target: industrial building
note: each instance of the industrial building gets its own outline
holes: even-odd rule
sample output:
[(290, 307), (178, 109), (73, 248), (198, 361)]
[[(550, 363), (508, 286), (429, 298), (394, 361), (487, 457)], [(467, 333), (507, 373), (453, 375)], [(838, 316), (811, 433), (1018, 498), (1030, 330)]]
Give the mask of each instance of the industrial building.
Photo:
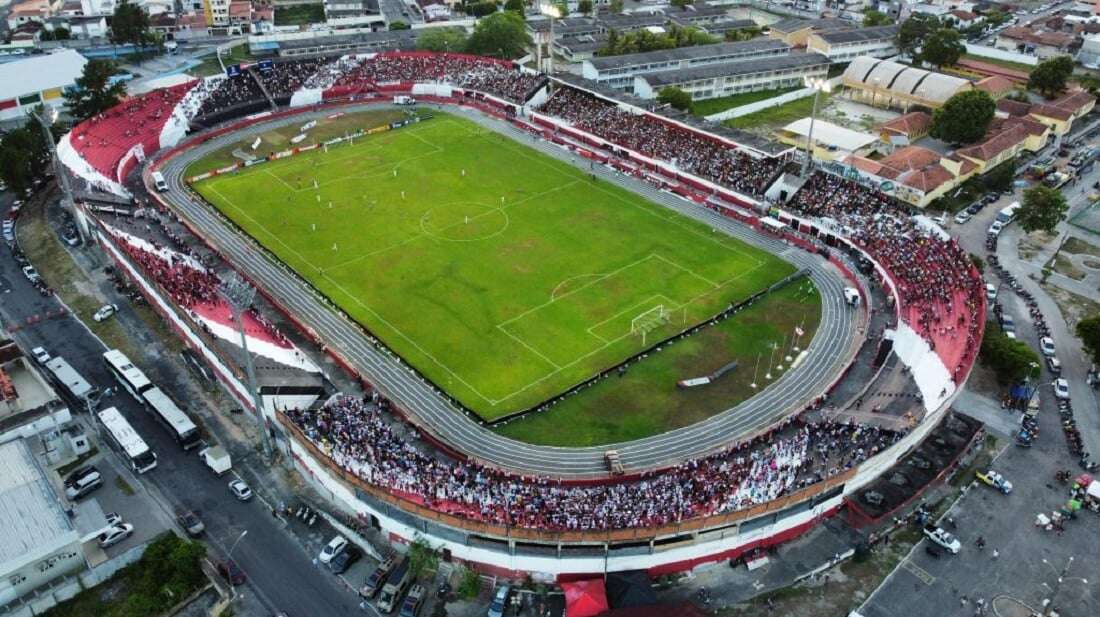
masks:
[(955, 94), (973, 89), (973, 84), (968, 80), (918, 68), (892, 61), (862, 56), (854, 59), (843, 74), (842, 82), (851, 98), (870, 105), (907, 111), (915, 107), (934, 109), (940, 107)]

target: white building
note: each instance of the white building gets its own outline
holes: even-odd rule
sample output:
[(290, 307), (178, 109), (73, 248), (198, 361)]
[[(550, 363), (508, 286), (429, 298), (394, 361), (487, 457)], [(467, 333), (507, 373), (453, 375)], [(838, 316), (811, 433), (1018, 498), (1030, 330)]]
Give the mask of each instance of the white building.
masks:
[(57, 108), (64, 106), (63, 91), (74, 85), (76, 79), (81, 75), (87, 59), (73, 49), (61, 49), (53, 53), (28, 57), (24, 59), (0, 64), (0, 120), (4, 120), (24, 117), (26, 113), (39, 105), (47, 105)]
[(743, 93), (802, 85), (805, 78), (826, 78), (831, 62), (825, 55), (814, 53), (793, 53), (786, 56), (755, 58), (678, 70), (664, 71), (639, 75), (634, 78), (634, 95), (644, 99), (656, 98), (660, 90), (666, 87), (676, 87), (690, 94), (693, 100), (700, 100), (728, 96)]
[(811, 34), (807, 43), (807, 50), (823, 54), (836, 64), (849, 62), (855, 58), (862, 56), (881, 58), (890, 57), (898, 53), (895, 43), (899, 27), (894, 25), (846, 30), (834, 30)]
[(615, 56), (592, 57), (582, 63), (582, 76), (612, 90), (629, 90), (634, 86), (634, 76), (662, 71), (681, 70), (742, 59), (781, 56), (790, 52), (790, 46), (782, 41), (762, 38), (741, 42), (714, 44)]

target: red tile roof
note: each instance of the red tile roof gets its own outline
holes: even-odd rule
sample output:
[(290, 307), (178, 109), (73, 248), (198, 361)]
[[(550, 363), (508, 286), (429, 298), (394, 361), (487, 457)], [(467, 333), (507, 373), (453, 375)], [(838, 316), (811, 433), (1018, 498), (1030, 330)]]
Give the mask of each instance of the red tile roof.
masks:
[(990, 161), (1000, 154), (1023, 142), (1028, 137), (1028, 130), (1021, 126), (1015, 125), (991, 135), (987, 135), (986, 139), (978, 144), (957, 150), (959, 155), (971, 158), (980, 161)]
[(1007, 114), (1012, 117), (1022, 117), (1027, 115), (1031, 110), (1031, 104), (1005, 98), (997, 101), (996, 106), (997, 110)]
[(931, 128), (932, 118), (930, 114), (920, 111), (915, 111), (903, 115), (886, 122), (879, 126), (881, 130), (900, 135), (910, 136), (927, 134)]
[(1009, 92), (1015, 88), (1015, 83), (1011, 80), (1005, 77), (998, 75), (993, 75), (980, 80), (976, 82), (975, 87), (988, 93), (994, 97), (998, 97)]

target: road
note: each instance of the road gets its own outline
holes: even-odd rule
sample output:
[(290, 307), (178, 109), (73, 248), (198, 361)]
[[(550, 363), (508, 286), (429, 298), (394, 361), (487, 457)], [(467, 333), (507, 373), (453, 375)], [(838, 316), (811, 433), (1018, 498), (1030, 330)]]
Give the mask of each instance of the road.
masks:
[[(243, 503), (232, 497), (227, 488), (228, 477), (218, 478), (202, 464), (194, 452), (185, 453), (137, 402), (125, 394), (115, 394), (102, 402), (100, 407), (117, 406), (159, 456), (158, 467), (142, 476), (140, 480), (170, 513), (180, 507), (197, 510), (208, 529), (204, 540), (215, 548), (210, 557), (217, 560), (245, 530), (249, 532), (232, 554), (250, 578), (243, 595), (248, 615), (264, 615), (282, 610), (296, 616), (344, 616), (358, 612), (356, 597), (326, 571), (314, 565), (312, 559), (259, 500)], [(67, 315), (20, 328), (12, 335), (24, 351), (39, 345), (64, 358), (90, 382), (102, 388), (115, 383), (102, 362), (103, 344), (77, 318)], [(6, 247), (0, 250), (0, 290), (4, 298), (0, 305), (0, 317), (6, 326), (25, 323), (26, 318), (58, 310), (62, 306), (55, 297), (42, 297), (24, 278)], [(133, 324), (135, 331), (145, 327), (123, 301), (115, 299), (122, 309), (117, 317)], [(0, 216), (7, 216), (11, 195), (5, 194), (0, 197)], [(185, 370), (179, 368), (182, 380), (190, 378)], [(140, 367), (143, 359), (133, 359)]]
[[(285, 123), (294, 123), (332, 113), (322, 110), (262, 124), (192, 147), (168, 162), (162, 170), (171, 188), (167, 196), (179, 213), (204, 233), (218, 251), (287, 310), (300, 318), (316, 331), (327, 346), (348, 359), (353, 368), (414, 418), (421, 430), (481, 461), (516, 472), (561, 477), (588, 477), (606, 474), (605, 446), (567, 449), (520, 443), (492, 432), (452, 405), (447, 398), (388, 352), (377, 349), (356, 324), (337, 315), (310, 287), (243, 237), (207, 206), (192, 199), (181, 176), (188, 163), (221, 146)], [(822, 296), (822, 317), (807, 360), (754, 397), (705, 421), (660, 435), (614, 446), (628, 471), (668, 466), (721, 449), (802, 409), (828, 387), (851, 358), (852, 343), (863, 337), (856, 330), (858, 319), (843, 300), (844, 280), (821, 258), (793, 248), (645, 184), (596, 167), (593, 173), (644, 195), (651, 200), (772, 253), (808, 270)], [(576, 158), (507, 124), (490, 120), (478, 113), (453, 111), (552, 156), (568, 161)], [(343, 108), (348, 113), (369, 107)]]

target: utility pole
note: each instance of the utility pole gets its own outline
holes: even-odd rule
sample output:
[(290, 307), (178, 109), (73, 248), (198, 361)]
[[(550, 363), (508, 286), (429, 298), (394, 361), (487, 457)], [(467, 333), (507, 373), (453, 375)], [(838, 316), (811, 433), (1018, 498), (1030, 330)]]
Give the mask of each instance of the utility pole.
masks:
[(812, 137), (817, 114), (820, 94), (823, 91), (827, 93), (832, 89), (826, 78), (813, 78), (807, 77), (804, 81), (805, 86), (814, 89), (814, 97), (812, 109), (811, 120), (806, 141), (806, 159), (803, 165), (801, 177), (807, 178), (813, 158), (813, 148)]
[(266, 420), (263, 409), (263, 404), (256, 380), (252, 358), (247, 345), (247, 339), (243, 319), (243, 315), (251, 306), (256, 293), (256, 289), (234, 272), (222, 282), (219, 292), (230, 306), (240, 334), (240, 344), (244, 354), (248, 388), (252, 397), (255, 411), (261, 428), (263, 454), (269, 462), (273, 454)]
[(43, 105), (42, 112), (32, 111), (31, 115), (37, 120), (43, 132), (43, 137), (46, 142), (57, 182), (62, 194), (61, 201), (62, 207), (68, 210), (72, 215), (82, 242), (87, 242), (87, 234), (83, 216), (77, 211), (73, 197), (70, 179), (63, 164), (59, 158), (51, 128), (58, 116), (57, 109)]

